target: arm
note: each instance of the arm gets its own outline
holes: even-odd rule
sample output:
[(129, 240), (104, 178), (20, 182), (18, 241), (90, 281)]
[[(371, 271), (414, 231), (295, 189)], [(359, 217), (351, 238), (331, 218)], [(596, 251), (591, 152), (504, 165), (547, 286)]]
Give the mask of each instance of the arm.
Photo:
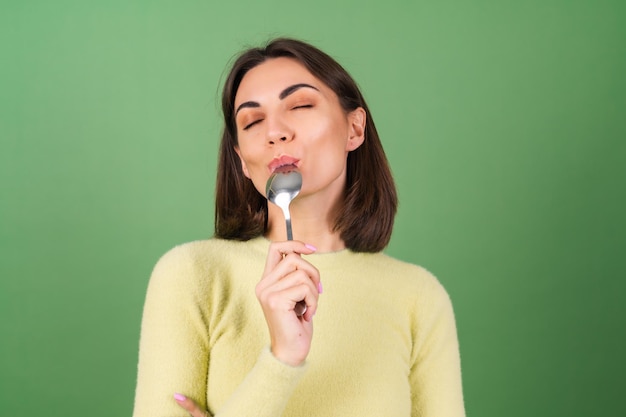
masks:
[(414, 336), (413, 359), (409, 377), (412, 391), (412, 416), (429, 417), (433, 416), (442, 417), (465, 417), (462, 389), (459, 348), (455, 320), (451, 302), (444, 288), (438, 282), (434, 281), (430, 290), (424, 292), (416, 307), (416, 325), (414, 329)]
[[(271, 417), (277, 417), (281, 415), (298, 382), (305, 372), (306, 366), (292, 367), (282, 363), (275, 358), (267, 347), (261, 353), (255, 366), (226, 403), (214, 417), (256, 416)], [(210, 417), (211, 415), (204, 406), (198, 404), (192, 399), (178, 393), (173, 399), (193, 417)], [(188, 415), (184, 413), (180, 415)]]
[[(205, 415), (207, 390), (207, 374), (210, 360), (209, 327), (213, 312), (205, 299), (209, 291), (202, 286), (210, 285), (205, 276), (210, 275), (205, 264), (196, 264), (189, 250), (184, 246), (172, 250), (159, 261), (153, 272), (147, 294), (142, 324), (138, 376), (134, 416), (185, 416), (189, 415), (179, 405), (189, 410), (192, 404), (198, 403), (193, 415)], [(305, 369), (303, 361), (289, 365), (287, 360), (279, 360), (267, 349), (261, 352), (255, 365), (230, 398), (215, 414), (220, 417), (252, 415), (275, 417), (281, 414)], [(302, 294), (302, 288), (292, 295), (299, 300)], [(183, 394), (180, 401), (174, 399), (175, 393)], [(310, 316), (309, 321), (300, 325), (310, 326)], [(277, 277), (274, 284), (283, 281)], [(303, 281), (302, 276), (295, 281)], [(312, 314), (316, 306), (312, 304)], [(306, 288), (313, 285), (307, 282)], [(267, 295), (275, 292), (268, 290)]]
[(206, 386), (209, 354), (208, 347), (208, 325), (205, 321), (207, 317), (198, 298), (200, 291), (199, 273), (193, 259), (185, 245), (173, 249), (162, 257), (154, 268), (148, 288), (143, 312), (139, 353), (138, 374), (133, 417), (160, 416), (186, 416), (184, 410), (180, 409), (172, 397), (175, 392), (184, 392), (204, 407), (206, 403)]

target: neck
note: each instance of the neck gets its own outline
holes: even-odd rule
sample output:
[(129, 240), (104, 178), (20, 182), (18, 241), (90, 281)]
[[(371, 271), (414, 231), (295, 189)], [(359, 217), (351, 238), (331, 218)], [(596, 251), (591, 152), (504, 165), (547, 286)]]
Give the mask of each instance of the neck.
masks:
[[(291, 203), (290, 208), (293, 236), (294, 240), (298, 240), (316, 247), (317, 253), (332, 252), (345, 249), (345, 245), (338, 232), (333, 230), (335, 215), (335, 207), (326, 203), (318, 201), (310, 201), (314, 198), (301, 197), (303, 198), (297, 198)], [(282, 210), (274, 204), (268, 203), (268, 227), (266, 237), (272, 241), (282, 241), (286, 240), (286, 228), (284, 216)]]

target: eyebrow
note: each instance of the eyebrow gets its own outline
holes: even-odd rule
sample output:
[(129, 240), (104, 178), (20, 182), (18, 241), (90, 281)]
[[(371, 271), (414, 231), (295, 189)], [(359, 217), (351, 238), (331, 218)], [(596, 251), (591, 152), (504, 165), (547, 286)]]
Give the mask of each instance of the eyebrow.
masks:
[(317, 88), (311, 85), (304, 83), (300, 83), (288, 87), (283, 90), (279, 95), (279, 99), (283, 100), (284, 99), (288, 96), (292, 94), (296, 91), (302, 88), (310, 88), (319, 91)]
[[(278, 96), (281, 101), (298, 90), (302, 88), (310, 88), (319, 91), (319, 89), (309, 84), (303, 83), (298, 83), (300, 84), (295, 84), (288, 87), (283, 90)], [(235, 117), (241, 109), (246, 108), (256, 108), (260, 107), (260, 103), (253, 101), (248, 101), (243, 103), (238, 106), (235, 112)]]

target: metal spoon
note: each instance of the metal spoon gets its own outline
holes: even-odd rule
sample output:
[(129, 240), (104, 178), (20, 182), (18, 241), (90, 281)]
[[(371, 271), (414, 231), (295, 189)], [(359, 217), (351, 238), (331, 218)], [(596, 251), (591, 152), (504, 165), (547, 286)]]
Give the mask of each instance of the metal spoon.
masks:
[[(291, 202), (299, 193), (302, 187), (302, 175), (297, 171), (291, 171), (287, 172), (276, 172), (270, 176), (266, 184), (266, 195), (268, 200), (281, 208), (285, 218), (287, 234), (287, 240), (293, 240), (290, 211), (289, 206)], [(307, 308), (306, 304), (303, 300), (298, 302), (294, 308), (297, 316), (301, 316), (305, 313)]]
[(287, 240), (293, 240), (289, 206), (291, 202), (300, 192), (302, 185), (302, 177), (300, 173), (296, 171), (285, 172), (277, 172), (271, 175), (266, 184), (266, 191), (267, 199), (281, 208), (283, 212), (286, 222), (287, 236)]

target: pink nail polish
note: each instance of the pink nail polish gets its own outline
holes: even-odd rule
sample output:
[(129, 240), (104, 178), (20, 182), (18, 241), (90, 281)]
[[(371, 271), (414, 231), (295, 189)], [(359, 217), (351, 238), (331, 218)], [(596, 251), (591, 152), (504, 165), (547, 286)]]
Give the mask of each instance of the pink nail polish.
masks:
[(305, 248), (306, 247), (311, 250), (315, 251), (318, 249), (314, 246), (309, 244), (305, 244)]
[(318, 291), (320, 294), (323, 293), (323, 287), (321, 281), (318, 284)]
[(187, 398), (183, 395), (178, 393), (175, 393), (174, 396), (175, 400), (180, 401), (185, 401), (186, 399)]

